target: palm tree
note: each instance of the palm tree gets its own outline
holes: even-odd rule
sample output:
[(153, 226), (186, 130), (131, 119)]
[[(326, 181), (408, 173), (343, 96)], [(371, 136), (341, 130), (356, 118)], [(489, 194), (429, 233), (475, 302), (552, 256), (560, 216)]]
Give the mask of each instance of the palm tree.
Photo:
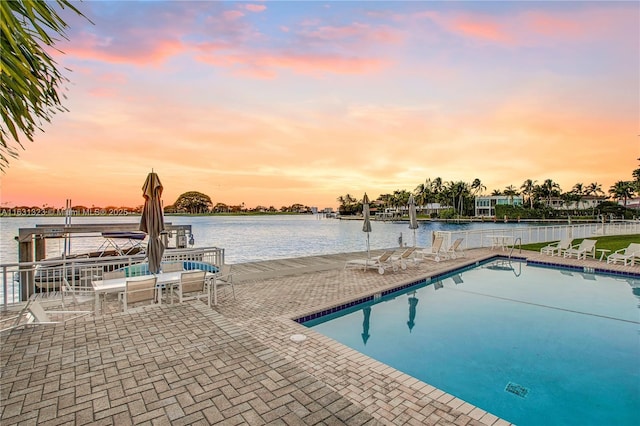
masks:
[(502, 194), (502, 192), (498, 189), (494, 189), (491, 194), (491, 196), (501, 196)]
[[(49, 122), (55, 113), (66, 111), (61, 102), (61, 97), (58, 92), (63, 84), (69, 81), (61, 73), (49, 52), (53, 51), (58, 37), (66, 38), (65, 31), (68, 26), (55, 10), (53, 2), (37, 1), (0, 1), (0, 12), (3, 23), (0, 35), (0, 53), (2, 57), (2, 72), (0, 72), (0, 91), (3, 101), (0, 106), (0, 172), (9, 166), (9, 157), (18, 158), (18, 148), (24, 149), (18, 135), (24, 135), (29, 141), (33, 141), (35, 130), (42, 130), (42, 122)], [(56, 0), (57, 6), (62, 9), (66, 8), (84, 17), (70, 0)]]
[(560, 192), (561, 192), (559, 184), (555, 183), (550, 179), (546, 179), (541, 186), (541, 191), (544, 196), (547, 200), (547, 204), (549, 207), (551, 203), (550, 200), (552, 196), (559, 196)]
[[(640, 168), (636, 169), (632, 172), (633, 179), (634, 177), (635, 190), (636, 192), (640, 192)], [(638, 158), (638, 161), (640, 161), (640, 158)]]
[(594, 195), (592, 196), (604, 195), (604, 191), (602, 189), (602, 185), (596, 182), (593, 182), (588, 185), (585, 190), (587, 196), (588, 195)]
[(522, 193), (528, 197), (530, 205), (530, 208), (533, 209), (533, 198), (535, 186), (537, 181), (535, 181), (531, 179), (526, 179), (523, 183), (520, 188), (522, 191)]
[(584, 185), (581, 183), (576, 183), (573, 187), (571, 191), (572, 194), (574, 194), (574, 197), (572, 197), (572, 201), (576, 201), (577, 207), (580, 208), (580, 204), (584, 195), (586, 195), (586, 191)]
[(515, 196), (519, 194), (516, 189), (513, 185), (510, 185), (506, 187), (503, 193), (504, 195), (509, 197), (510, 203), (512, 206), (513, 204), (513, 200)]
[(483, 191), (486, 190), (486, 186), (482, 184), (482, 183), (479, 178), (475, 178), (470, 186), (470, 187), (473, 191), (473, 195), (478, 195), (478, 193), (482, 194)]
[(634, 195), (634, 191), (633, 187), (632, 182), (628, 181), (617, 181), (614, 185), (610, 187), (609, 192), (610, 195), (618, 200), (624, 199), (624, 205), (626, 208), (628, 198), (630, 198)]

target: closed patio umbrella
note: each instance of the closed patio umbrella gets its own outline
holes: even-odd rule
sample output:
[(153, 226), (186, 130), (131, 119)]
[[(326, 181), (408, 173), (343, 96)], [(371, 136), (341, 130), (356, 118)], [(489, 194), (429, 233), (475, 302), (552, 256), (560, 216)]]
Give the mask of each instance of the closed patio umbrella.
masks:
[(145, 200), (140, 226), (140, 230), (148, 234), (148, 243), (146, 252), (149, 264), (149, 271), (154, 274), (159, 272), (162, 258), (165, 247), (160, 237), (161, 234), (164, 230), (164, 222), (161, 198), (163, 187), (156, 172), (150, 172), (143, 186), (143, 196)]
[(415, 202), (413, 194), (411, 194), (409, 198), (408, 204), (409, 210), (409, 229), (413, 229), (413, 246), (416, 247), (416, 230), (418, 227), (417, 216)]
[(370, 337), (369, 330), (370, 326), (370, 322), (371, 308), (369, 307), (365, 307), (367, 308), (363, 308), (364, 319), (363, 320), (363, 331), (361, 334), (362, 339), (365, 346), (367, 342)]
[(415, 325), (416, 310), (419, 300), (416, 296), (416, 291), (412, 292), (409, 298), (408, 297), (409, 309), (409, 319), (407, 323), (410, 333), (412, 329)]
[(370, 213), (369, 204), (369, 198), (365, 192), (363, 199), (363, 217), (364, 221), (362, 230), (367, 234), (367, 258), (370, 258), (370, 251), (369, 234), (371, 231)]

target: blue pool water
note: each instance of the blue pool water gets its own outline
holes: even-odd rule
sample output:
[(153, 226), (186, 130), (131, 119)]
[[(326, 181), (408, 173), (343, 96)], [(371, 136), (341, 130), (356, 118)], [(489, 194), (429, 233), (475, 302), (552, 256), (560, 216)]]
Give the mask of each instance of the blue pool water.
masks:
[(387, 297), (304, 323), (316, 331), (496, 415), (519, 425), (640, 425), (640, 279), (607, 276), (532, 266), (523, 263), (497, 260), (409, 288), (407, 292)]

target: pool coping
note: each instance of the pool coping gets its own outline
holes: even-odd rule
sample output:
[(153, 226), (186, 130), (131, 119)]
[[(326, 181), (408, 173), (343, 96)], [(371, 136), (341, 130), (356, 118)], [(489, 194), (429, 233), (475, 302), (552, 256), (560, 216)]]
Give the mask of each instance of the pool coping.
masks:
[(497, 254), (484, 258), (472, 260), (465, 264), (458, 265), (454, 268), (443, 272), (439, 272), (422, 278), (409, 280), (399, 285), (392, 285), (387, 288), (382, 289), (368, 295), (363, 296), (348, 302), (334, 303), (307, 313), (294, 315), (290, 319), (300, 324), (332, 314), (364, 303), (373, 301), (380, 297), (384, 297), (399, 292), (417, 285), (428, 284), (439, 278), (467, 270), (485, 263), (500, 259), (521, 261), (528, 265), (539, 267), (544, 267), (568, 270), (576, 272), (599, 274), (607, 276), (634, 278), (640, 279), (640, 273), (636, 273), (628, 271), (620, 271), (615, 269), (572, 265), (569, 264), (536, 260), (521, 256), (513, 256), (509, 257), (504, 255)]

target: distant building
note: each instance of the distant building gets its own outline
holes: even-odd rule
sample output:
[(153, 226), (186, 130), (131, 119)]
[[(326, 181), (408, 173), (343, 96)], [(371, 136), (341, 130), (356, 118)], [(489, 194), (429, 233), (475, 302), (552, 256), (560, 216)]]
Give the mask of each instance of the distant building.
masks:
[(552, 208), (556, 210), (584, 210), (594, 208), (604, 201), (606, 201), (606, 197), (602, 196), (582, 196), (579, 202), (571, 201), (568, 202), (558, 197), (553, 197), (547, 201), (546, 199), (540, 200)]
[(495, 216), (495, 205), (507, 205), (522, 206), (523, 202), (523, 196), (506, 196), (502, 195), (500, 196), (480, 196), (475, 198), (475, 216), (482, 217), (491, 217)]
[(625, 202), (623, 199), (618, 201), (618, 204), (624, 206), (631, 209), (640, 209), (640, 197), (636, 198), (628, 198), (625, 206)]

